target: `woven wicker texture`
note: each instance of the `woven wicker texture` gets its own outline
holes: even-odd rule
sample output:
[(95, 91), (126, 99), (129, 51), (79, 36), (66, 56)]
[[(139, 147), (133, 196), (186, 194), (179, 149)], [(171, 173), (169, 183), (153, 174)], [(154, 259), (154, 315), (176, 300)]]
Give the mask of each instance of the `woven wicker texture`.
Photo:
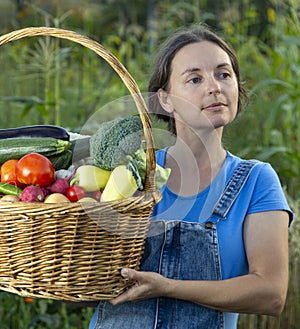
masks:
[(146, 105), (134, 80), (123, 65), (116, 58), (112, 53), (97, 42), (75, 32), (61, 29), (44, 27), (32, 27), (10, 32), (0, 37), (0, 46), (19, 39), (27, 37), (50, 36), (70, 40), (92, 50), (106, 61), (118, 74), (130, 92), (136, 105), (144, 127), (144, 135), (147, 146), (147, 163), (145, 191), (139, 196), (118, 201), (87, 204), (73, 203), (55, 204), (15, 202), (17, 203), (0, 202), (0, 289), (23, 296), (47, 298), (51, 299), (75, 301), (109, 299), (118, 295), (124, 291), (128, 285), (121, 277), (120, 272), (121, 267), (139, 268), (140, 260), (143, 251), (144, 241), (148, 231), (150, 217), (154, 204), (160, 199), (160, 195), (155, 189), (155, 151), (150, 120)]

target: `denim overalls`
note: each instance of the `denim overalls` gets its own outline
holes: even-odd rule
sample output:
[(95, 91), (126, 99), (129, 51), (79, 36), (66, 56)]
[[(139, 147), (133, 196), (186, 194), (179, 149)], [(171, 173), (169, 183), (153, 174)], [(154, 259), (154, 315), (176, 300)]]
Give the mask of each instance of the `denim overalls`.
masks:
[[(181, 280), (221, 280), (221, 273), (218, 246), (218, 240), (216, 226), (219, 220), (226, 220), (226, 215), (239, 193), (256, 161), (242, 161), (230, 179), (215, 206), (209, 219), (204, 223), (193, 223), (174, 220), (156, 220), (151, 222), (140, 270), (157, 272), (166, 277)], [(96, 311), (90, 324), (90, 329), (191, 329), (224, 329), (224, 318), (223, 313), (206, 307), (182, 300), (163, 298), (154, 298), (142, 301), (125, 303), (114, 307), (107, 301), (100, 301)]]

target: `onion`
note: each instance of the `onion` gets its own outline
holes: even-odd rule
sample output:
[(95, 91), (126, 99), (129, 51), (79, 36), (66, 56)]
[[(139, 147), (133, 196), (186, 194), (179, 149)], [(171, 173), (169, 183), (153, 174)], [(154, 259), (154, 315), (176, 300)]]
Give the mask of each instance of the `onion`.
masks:
[(12, 195), (3, 195), (5, 196), (1, 197), (0, 201), (3, 202), (1, 201), (10, 202), (16, 202), (20, 201), (19, 197)]
[(97, 200), (91, 197), (84, 197), (80, 199), (76, 202), (99, 202)]
[(66, 196), (60, 193), (51, 193), (53, 194), (49, 194), (45, 199), (44, 203), (69, 203), (70, 201)]

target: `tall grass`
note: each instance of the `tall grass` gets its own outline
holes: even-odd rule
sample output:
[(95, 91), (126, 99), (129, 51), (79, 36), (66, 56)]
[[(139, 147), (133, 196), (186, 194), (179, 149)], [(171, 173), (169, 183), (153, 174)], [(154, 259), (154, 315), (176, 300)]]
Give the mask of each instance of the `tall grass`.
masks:
[[(298, 178), (300, 174), (300, 95), (299, 91), (300, 85), (300, 24), (299, 17), (293, 13), (299, 8), (290, 7), (291, 14), (287, 16), (278, 16), (271, 31), (269, 31), (270, 39), (270, 44), (263, 43), (255, 37), (245, 40), (238, 49), (238, 54), (241, 62), (242, 74), (250, 90), (251, 102), (248, 108), (227, 132), (228, 143), (234, 152), (243, 157), (253, 157), (270, 162), (278, 173), (289, 195), (296, 199), (300, 197), (300, 182)], [(238, 139), (233, 136), (244, 136)]]
[[(231, 146), (234, 153), (247, 158), (257, 158), (263, 161), (270, 162), (278, 174), (284, 187), (290, 205), (295, 214), (295, 219), (289, 230), (289, 264), (290, 270), (289, 287), (285, 309), (280, 317), (276, 318), (267, 316), (249, 315), (240, 315), (239, 329), (292, 329), (300, 327), (300, 283), (299, 279), (300, 255), (300, 220), (299, 216), (300, 190), (300, 183), (299, 179), (300, 171), (300, 95), (299, 91), (300, 83), (300, 38), (299, 3), (291, 0), (286, 9), (290, 15), (283, 16), (277, 15), (272, 30), (268, 32), (270, 44), (263, 43), (255, 37), (244, 40), (243, 44), (238, 49), (238, 53), (242, 66), (242, 75), (247, 80), (250, 91), (251, 101), (250, 105), (246, 111), (230, 128), (227, 132), (227, 143)], [(243, 136), (235, 140), (234, 136)]]

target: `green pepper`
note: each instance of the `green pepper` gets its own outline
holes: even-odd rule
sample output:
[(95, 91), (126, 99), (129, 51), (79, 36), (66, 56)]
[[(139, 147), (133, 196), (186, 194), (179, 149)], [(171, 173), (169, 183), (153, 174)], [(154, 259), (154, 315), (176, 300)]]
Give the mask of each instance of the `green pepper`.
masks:
[(17, 197), (21, 196), (23, 190), (17, 186), (12, 184), (1, 182), (0, 183), (0, 193), (8, 195), (18, 196)]

